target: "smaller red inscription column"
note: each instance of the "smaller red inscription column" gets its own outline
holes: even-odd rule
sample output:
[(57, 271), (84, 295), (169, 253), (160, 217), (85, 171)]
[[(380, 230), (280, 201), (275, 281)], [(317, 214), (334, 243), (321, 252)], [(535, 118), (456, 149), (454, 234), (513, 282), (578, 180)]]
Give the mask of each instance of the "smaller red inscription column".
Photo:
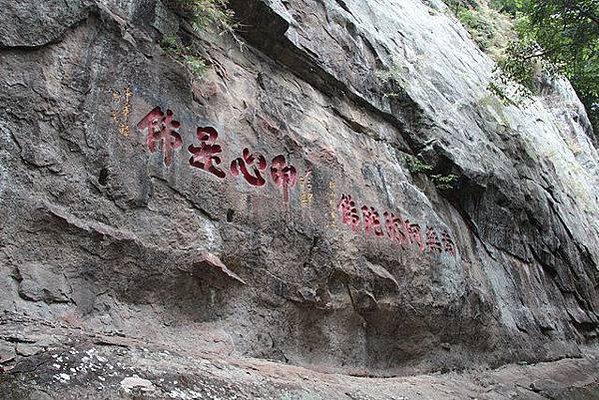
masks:
[(364, 205), (361, 210), (364, 217), (364, 230), (367, 237), (372, 231), (375, 237), (381, 237), (385, 235), (381, 227), (381, 222), (379, 214), (374, 208)]
[(456, 256), (456, 248), (454, 243), (450, 235), (445, 229), (442, 233), (443, 250), (453, 256)]
[(289, 203), (289, 188), (295, 187), (297, 180), (297, 173), (295, 167), (288, 165), (286, 160), (283, 155), (278, 155), (272, 160), (271, 167), (271, 174), (274, 184), (283, 188), (283, 199), (285, 203)]
[(384, 212), (385, 224), (387, 229), (387, 233), (390, 239), (398, 242), (401, 246), (409, 243), (406, 226), (400, 214), (396, 217), (394, 213)]
[(360, 227), (360, 217), (357, 210), (356, 205), (351, 195), (342, 194), (341, 199), (338, 205), (338, 209), (342, 214), (342, 222), (352, 228), (352, 231), (356, 232)]
[(429, 252), (436, 252), (441, 253), (443, 250), (437, 234), (433, 228), (429, 227), (427, 227), (426, 236), (426, 240)]
[(408, 239), (411, 244), (417, 244), (419, 247), (421, 252), (424, 253), (425, 249), (425, 244), (422, 237), (422, 232), (421, 228), (419, 224), (412, 223), (411, 224), (409, 220), (405, 220), (405, 224), (407, 228), (408, 232)]

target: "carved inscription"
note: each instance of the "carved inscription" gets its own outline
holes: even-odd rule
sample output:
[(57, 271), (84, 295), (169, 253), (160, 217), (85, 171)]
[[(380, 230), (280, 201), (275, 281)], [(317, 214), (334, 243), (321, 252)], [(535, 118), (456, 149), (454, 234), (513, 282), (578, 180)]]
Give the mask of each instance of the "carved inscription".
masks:
[(367, 237), (371, 234), (377, 237), (381, 237), (385, 235), (382, 229), (380, 217), (378, 212), (373, 207), (369, 207), (364, 205), (361, 210), (363, 215), (364, 221), (364, 230)]
[(233, 176), (237, 177), (241, 173), (244, 178), (250, 185), (259, 187), (265, 185), (266, 181), (262, 174), (267, 168), (267, 163), (265, 157), (259, 153), (250, 153), (250, 149), (246, 148), (243, 151), (243, 157), (235, 159), (231, 164), (230, 169)]
[(420, 224), (412, 222), (408, 219), (404, 219), (399, 213), (384, 211), (382, 220), (378, 210), (371, 206), (365, 205), (358, 210), (352, 195), (342, 194), (336, 210), (341, 214), (343, 224), (350, 226), (353, 232), (364, 232), (365, 237), (381, 238), (385, 237), (402, 246), (415, 246), (423, 253), (440, 254), (444, 252), (456, 257), (456, 247), (448, 231), (443, 231), (440, 237), (434, 228), (427, 226), (424, 232)]
[(453, 241), (450, 235), (447, 231), (443, 231), (442, 234), (443, 250), (453, 256), (457, 255), (456, 254), (456, 249)]
[[(364, 204), (359, 208), (351, 194), (342, 194), (340, 199), (337, 198), (336, 183), (332, 180), (329, 184), (330, 193), (329, 202), (332, 226), (336, 224), (339, 212), (343, 224), (349, 226), (353, 232), (364, 232), (365, 237), (386, 238), (403, 246), (416, 246), (424, 253), (438, 254), (446, 253), (456, 257), (457, 251), (456, 246), (450, 234), (445, 230), (439, 235), (433, 227), (426, 226), (425, 232), (419, 224), (403, 218), (401, 214), (388, 211), (381, 213), (370, 205)], [(289, 191), (297, 185), (298, 175), (296, 168), (281, 154), (272, 158), (269, 169), (266, 157), (260, 153), (244, 148), (242, 154), (231, 162), (228, 169), (234, 178), (242, 177), (250, 186), (261, 187), (266, 186), (268, 174), (274, 185), (282, 190), (284, 204), (289, 202)], [(181, 124), (174, 119), (174, 113), (168, 109), (165, 114), (159, 106), (150, 111), (137, 125), (137, 129), (146, 134), (146, 143), (150, 152), (162, 151), (164, 163), (168, 168), (173, 162), (175, 151), (182, 147), (183, 141), (179, 132)], [(226, 169), (221, 166), (223, 149), (219, 143), (219, 132), (213, 127), (197, 127), (195, 135), (197, 142), (187, 147), (190, 154), (189, 165), (212, 175), (219, 179), (225, 179), (227, 175)], [(302, 207), (309, 207), (313, 201), (312, 184), (312, 171), (309, 167), (304, 176), (300, 177), (300, 203)], [(118, 123), (120, 114), (126, 121), (130, 112), (130, 98), (132, 94), (129, 88), (124, 93), (125, 103), (122, 114), (113, 113), (113, 120)], [(129, 129), (120, 129), (122, 134), (128, 135)], [(121, 99), (119, 94), (113, 94), (115, 101)]]
[[(146, 141), (149, 152), (155, 152), (160, 148), (164, 154), (164, 163), (168, 167), (172, 164), (175, 150), (181, 147), (183, 143), (179, 130), (181, 126), (179, 122), (174, 119), (174, 113), (170, 109), (165, 113), (157, 106), (136, 125), (141, 132), (146, 132), (147, 137)], [(191, 156), (189, 160), (190, 166), (211, 174), (220, 179), (225, 179), (227, 175), (225, 169), (221, 167), (223, 148), (218, 142), (220, 133), (213, 127), (197, 127), (195, 136), (198, 142), (188, 146), (188, 151)], [(265, 156), (259, 153), (254, 153), (245, 147), (241, 156), (231, 162), (229, 169), (233, 177), (242, 176), (248, 184), (258, 187), (265, 186), (268, 166)], [(271, 160), (270, 173), (272, 183), (283, 190), (283, 202), (289, 203), (289, 191), (297, 185), (297, 169), (287, 161), (284, 155), (277, 155)], [(311, 191), (311, 179), (309, 185)], [(311, 194), (308, 199), (311, 201)]]
[(288, 203), (289, 195), (289, 188), (296, 186), (297, 177), (297, 173), (295, 167), (288, 165), (283, 154), (275, 157), (272, 161), (271, 166), (271, 174), (274, 184), (283, 188), (283, 198), (285, 203)]
[(438, 237), (436, 232), (433, 228), (429, 227), (427, 227), (426, 236), (426, 240), (427, 246), (430, 252), (436, 252), (441, 253), (443, 250), (441, 243)]
[(215, 128), (209, 127), (198, 127), (196, 133), (197, 138), (200, 143), (200, 146), (189, 145), (188, 150), (192, 155), (189, 161), (190, 165), (196, 168), (201, 169), (223, 179), (226, 175), (224, 171), (217, 166), (222, 163), (219, 154), (223, 152), (220, 145), (216, 144), (216, 140), (218, 139), (218, 133)]
[(161, 107), (156, 107), (141, 120), (136, 127), (142, 131), (147, 130), (147, 145), (150, 152), (156, 152), (160, 146), (164, 155), (164, 164), (169, 167), (172, 163), (175, 149), (182, 147), (182, 139), (178, 132), (180, 126), (180, 122), (174, 120), (174, 116), (172, 110), (167, 110), (166, 115), (162, 112)]
[(385, 220), (385, 224), (387, 232), (388, 237), (392, 240), (398, 242), (401, 246), (409, 243), (407, 232), (407, 228), (404, 221), (400, 215), (396, 216), (394, 213), (388, 212), (384, 213)]
[(312, 170), (309, 168), (305, 175), (300, 178), (300, 202), (302, 209), (310, 206), (312, 202), (313, 197), (312, 188)]
[(117, 125), (119, 132), (126, 137), (130, 135), (130, 130), (128, 121), (131, 110), (131, 98), (133, 94), (129, 87), (125, 87), (123, 94), (122, 94), (117, 91), (112, 91), (112, 96), (113, 104), (111, 114), (112, 119)]
[(342, 222), (345, 224), (350, 226), (354, 232), (360, 229), (360, 217), (357, 210), (356, 205), (351, 195), (343, 194), (339, 202), (338, 207), (342, 214)]

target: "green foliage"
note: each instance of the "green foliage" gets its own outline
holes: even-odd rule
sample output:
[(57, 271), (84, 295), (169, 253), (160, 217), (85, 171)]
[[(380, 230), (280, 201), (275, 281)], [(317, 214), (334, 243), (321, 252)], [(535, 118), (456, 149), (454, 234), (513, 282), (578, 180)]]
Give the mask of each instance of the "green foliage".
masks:
[[(522, 40), (514, 40), (509, 42), (494, 71), (494, 79), (489, 84), (487, 88), (490, 92), (496, 95), (504, 104), (521, 105), (526, 101), (530, 100), (537, 89), (535, 85), (535, 77), (542, 73), (550, 73), (555, 70), (552, 65), (542, 60), (537, 60), (532, 58), (527, 61), (522, 61), (530, 54), (540, 49), (535, 42), (526, 42)], [(515, 81), (518, 85), (512, 85)]]
[(193, 74), (199, 77), (203, 76), (207, 70), (207, 66), (205, 62), (202, 58), (192, 55), (185, 55), (184, 58), (186, 64)]
[(487, 89), (493, 94), (505, 105), (516, 105), (520, 103), (516, 103), (508, 93), (506, 93), (508, 82), (505, 82), (505, 75), (499, 75), (501, 76), (495, 80), (500, 80), (497, 82), (493, 81), (489, 83)]
[(405, 79), (401, 77), (406, 73), (404, 73), (401, 60), (395, 59), (390, 69), (386, 71), (377, 71), (376, 74), (377, 78), (385, 82), (390, 81), (394, 81), (398, 83), (404, 83)]
[(170, 51), (175, 52), (177, 53), (181, 51), (181, 47), (178, 42), (178, 38), (175, 36), (164, 36), (160, 44), (162, 48), (166, 51)]
[(227, 7), (228, 0), (172, 0), (174, 8), (189, 19), (196, 31), (209, 31), (215, 27), (222, 31), (231, 31), (234, 27), (233, 19), (234, 15), (233, 11)]
[(563, 75), (568, 78), (586, 107), (596, 132), (599, 133), (599, 0), (515, 0), (518, 39), (509, 45), (504, 58), (499, 64), (502, 75), (530, 89), (534, 89), (534, 78), (540, 72), (552, 75)]
[(194, 76), (200, 77), (204, 75), (207, 69), (207, 66), (205, 61), (198, 53), (194, 45), (186, 46), (182, 44), (177, 36), (167, 36), (162, 39), (160, 46), (170, 55), (177, 59), (183, 59), (184, 63)]
[(518, 77), (517, 81), (524, 87), (532, 91), (534, 88), (534, 78), (538, 69), (538, 64), (532, 59), (528, 62), (522, 62), (528, 55), (538, 51), (538, 46), (533, 42), (528, 42), (521, 40), (510, 42), (506, 50), (505, 57), (499, 61), (498, 66), (503, 74), (508, 77)]
[[(167, 4), (180, 15), (189, 20), (195, 31), (200, 32), (210, 31), (215, 28), (222, 32), (227, 31), (234, 35), (233, 11), (228, 8), (228, 0), (172, 0)], [(206, 63), (200, 54), (200, 49), (195, 41), (188, 45), (184, 45), (177, 36), (165, 36), (161, 43), (161, 47), (168, 53), (175, 58), (183, 61), (189, 70), (196, 76), (200, 76), (204, 75), (207, 69)]]
[(452, 190), (456, 182), (458, 177), (452, 174), (445, 175), (441, 174), (433, 174), (434, 168), (419, 158), (415, 157), (408, 157), (406, 158), (408, 170), (413, 174), (423, 174), (429, 177), (437, 189), (443, 191), (447, 191)]
[(446, 175), (435, 174), (430, 176), (434, 184), (438, 190), (444, 191), (448, 191), (453, 189), (458, 178), (457, 176), (452, 174)]
[(515, 16), (518, 9), (519, 1), (517, 0), (489, 0), (489, 6), (501, 12), (509, 14)]
[(498, 60), (504, 52), (506, 44), (516, 37), (513, 27), (513, 22), (511, 17), (505, 14), (500, 13), (498, 10), (488, 6), (486, 2), (458, 0), (446, 0), (446, 2), (465, 28), (468, 30), (474, 40), (482, 50), (489, 54), (493, 59)]
[(494, 35), (494, 27), (490, 20), (491, 19), (484, 18), (484, 15), (479, 11), (475, 9), (462, 9), (458, 12), (457, 16), (460, 21), (467, 29), (471, 34), (476, 43), (484, 50), (488, 49), (491, 45), (491, 41)]
[(443, 0), (452, 12), (456, 15), (462, 10), (475, 8), (479, 5), (478, 4), (476, 0)]
[(409, 157), (405, 160), (407, 161), (408, 170), (412, 173), (420, 173), (429, 174), (433, 171), (433, 167), (420, 159), (415, 157)]
[(404, 97), (406, 96), (406, 89), (409, 87), (410, 83), (406, 78), (410, 73), (410, 69), (404, 59), (396, 58), (390, 68), (386, 70), (377, 70), (375, 73), (376, 78), (379, 79), (383, 88), (383, 99), (396, 99), (400, 101)]
[(522, 0), (522, 13), (527, 16), (526, 23), (520, 28), (522, 36), (536, 41), (543, 50), (540, 57), (554, 65), (558, 71), (568, 77), (586, 106), (591, 118), (595, 123), (595, 130), (599, 135), (599, 117), (597, 107), (599, 103), (599, 0), (547, 0), (537, 4), (531, 0)]

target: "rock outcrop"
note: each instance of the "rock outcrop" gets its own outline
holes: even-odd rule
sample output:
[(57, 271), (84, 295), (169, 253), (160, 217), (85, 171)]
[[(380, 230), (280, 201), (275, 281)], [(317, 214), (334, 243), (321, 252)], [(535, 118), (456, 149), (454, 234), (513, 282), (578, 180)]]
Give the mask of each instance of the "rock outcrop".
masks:
[[(135, 390), (168, 398), (157, 380), (144, 375), (142, 366), (155, 362), (130, 348), (168, 342), (172, 354), (211, 354), (225, 364), (242, 357), (278, 362), (251, 361), (301, 377), (305, 368), (333, 373), (378, 377), (583, 357), (597, 344), (599, 308), (599, 159), (586, 113), (567, 80), (544, 81), (542, 94), (521, 105), (505, 105), (487, 90), (495, 66), (439, 0), (230, 0), (240, 25), (237, 35), (193, 31), (165, 0), (87, 0), (0, 2), (0, 105), (0, 286), (1, 322), (0, 360), (7, 372), (0, 376), (0, 393), (38, 393), (42, 384), (50, 396), (78, 384), (78, 397), (87, 395), (79, 366), (67, 364), (31, 384), (32, 371), (50, 369), (55, 355), (90, 351), (89, 337), (122, 338), (124, 345), (91, 340), (95, 345), (120, 350), (139, 362), (135, 374), (115, 374), (112, 399)], [(193, 76), (180, 58), (160, 48), (161, 39), (173, 36), (200, 44), (209, 69), (203, 77)], [(594, 368), (596, 358), (578, 360), (573, 373)], [(187, 388), (203, 395), (174, 398), (211, 398), (209, 393), (190, 383)], [(387, 399), (390, 388), (370, 395)], [(251, 370), (247, 359), (238, 370)], [(455, 185), (442, 184), (454, 174)], [(255, 397), (277, 394), (257, 391)]]

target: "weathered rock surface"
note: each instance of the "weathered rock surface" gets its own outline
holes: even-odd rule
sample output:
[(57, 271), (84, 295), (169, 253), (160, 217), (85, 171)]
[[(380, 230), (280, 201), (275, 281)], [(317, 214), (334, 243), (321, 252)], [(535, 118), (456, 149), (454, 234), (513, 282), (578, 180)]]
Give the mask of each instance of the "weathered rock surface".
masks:
[[(89, 336), (102, 335), (156, 344), (159, 352), (169, 346), (177, 355), (156, 366), (132, 344), (121, 354), (111, 347), (99, 350), (108, 361), (120, 356), (127, 367), (111, 378), (111, 399), (139, 390), (158, 398), (176, 389), (156, 382), (160, 370), (175, 376), (185, 363), (183, 354), (215, 353), (223, 366), (245, 356), (234, 382), (257, 365), (293, 374), (294, 398), (325, 390), (327, 378), (336, 382), (323, 398), (370, 398), (368, 394), (338, 394), (339, 382), (371, 388), (371, 398), (399, 398), (395, 380), (380, 384), (333, 374), (297, 384), (310, 369), (342, 374), (385, 376), (584, 357), (564, 362), (575, 370), (560, 382), (556, 367), (543, 363), (539, 370), (558, 391), (577, 384), (570, 377), (581, 375), (579, 396), (592, 396), (598, 327), (599, 294), (599, 159), (582, 106), (567, 81), (545, 81), (543, 94), (522, 106), (505, 106), (486, 90), (494, 66), (438, 0), (231, 0), (242, 27), (237, 41), (225, 35), (192, 33), (166, 2), (128, 0), (0, 1), (0, 105), (0, 300), (5, 330), (62, 326), (62, 331), (36, 329), (35, 339), (20, 339), (13, 333), (0, 336), (0, 361), (8, 371), (0, 381), (9, 393), (44, 391), (53, 398), (72, 389), (73, 396), (94, 396), (85, 385), (99, 374), (77, 377), (60, 368), (52, 376), (50, 358), (58, 352), (89, 351)], [(194, 78), (184, 65), (157, 44), (171, 34), (200, 42), (210, 69), (203, 78)], [(406, 158), (419, 154), (438, 174), (459, 176), (454, 190), (438, 190), (430, 178), (409, 168)], [(515, 393), (480, 395), (475, 388), (467, 394), (454, 375), (438, 381), (453, 383), (456, 398), (507, 398)], [(212, 385), (227, 377), (212, 367), (188, 366)], [(255, 395), (284, 398), (277, 380), (266, 379), (270, 388)], [(421, 392), (426, 399), (452, 392)], [(202, 155), (218, 155), (209, 166)], [(252, 379), (269, 374), (260, 368)], [(404, 382), (432, 382), (416, 377)], [(172, 131), (158, 129), (163, 121)]]
[(44, 352), (25, 358), (7, 374), (0, 375), (0, 396), (9, 399), (154, 399), (332, 399), (455, 400), (470, 399), (493, 400), (522, 399), (530, 400), (551, 399), (596, 399), (599, 388), (597, 377), (599, 357), (595, 351), (580, 359), (564, 359), (555, 362), (532, 365), (508, 365), (495, 370), (475, 370), (464, 373), (438, 373), (404, 377), (383, 378), (369, 377), (367, 371), (352, 376), (335, 374), (263, 360), (203, 352), (197, 348), (182, 352), (177, 343), (171, 341), (163, 342), (142, 336), (134, 338), (94, 333), (83, 334), (66, 326), (41, 325), (21, 319), (21, 323), (27, 322), (27, 328), (1, 326), (0, 334), (16, 341), (30, 340), (42, 331), (53, 336), (61, 344), (47, 345)]

